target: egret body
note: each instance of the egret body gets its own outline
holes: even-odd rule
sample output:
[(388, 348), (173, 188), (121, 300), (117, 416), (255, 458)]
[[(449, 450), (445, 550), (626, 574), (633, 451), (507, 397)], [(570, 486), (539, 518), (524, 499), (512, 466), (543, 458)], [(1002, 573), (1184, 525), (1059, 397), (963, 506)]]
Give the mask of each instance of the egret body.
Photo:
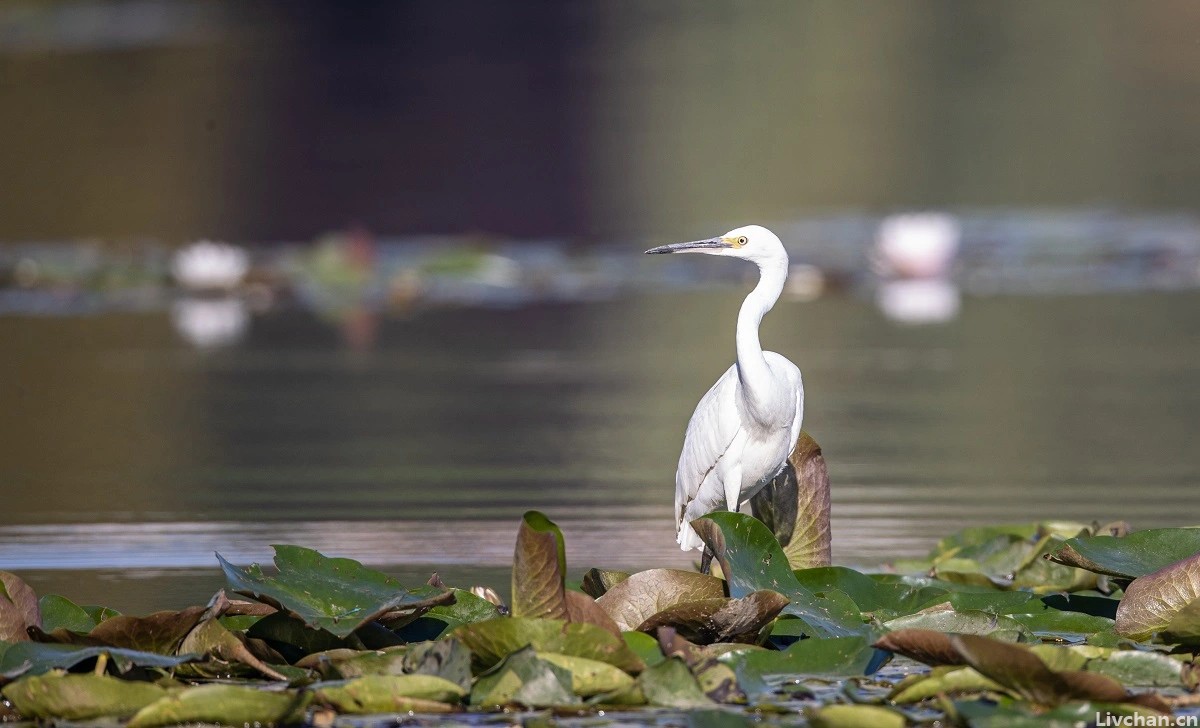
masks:
[(689, 422), (676, 473), (676, 514), (679, 546), (686, 551), (704, 546), (689, 522), (720, 508), (735, 511), (781, 472), (800, 433), (803, 411), (803, 385), (800, 370), (783, 355), (763, 350), (758, 339), (761, 320), (779, 298), (788, 275), (788, 256), (779, 238), (764, 227), (753, 225), (737, 228), (720, 237), (653, 248), (647, 254), (699, 253), (744, 259), (756, 264), (761, 274), (757, 285), (742, 304), (736, 327), (736, 361), (700, 400)]

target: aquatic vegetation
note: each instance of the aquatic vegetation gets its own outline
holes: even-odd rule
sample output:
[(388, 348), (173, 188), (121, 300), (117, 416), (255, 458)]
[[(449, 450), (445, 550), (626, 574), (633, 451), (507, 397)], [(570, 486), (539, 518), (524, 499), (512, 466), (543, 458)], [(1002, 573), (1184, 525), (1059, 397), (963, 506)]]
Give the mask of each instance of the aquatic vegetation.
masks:
[(901, 726), (938, 720), (959, 725), (1071, 725), (1109, 716), (1163, 717), (1200, 707), (1200, 529), (1129, 530), (1125, 524), (1091, 525), (1054, 522), (966, 529), (940, 540), (924, 562), (908, 564), (905, 572), (865, 573), (838, 565), (796, 569), (777, 533), (786, 532), (787, 509), (778, 503), (760, 506), (782, 516), (771, 527), (749, 515), (719, 511), (694, 523), (719, 568), (719, 577), (668, 568), (629, 573), (591, 569), (580, 592), (568, 587), (563, 534), (542, 513), (528, 512), (518, 526), (508, 607), (487, 588), (453, 589), (434, 576), (427, 585), (408, 586), (350, 559), (333, 558), (299, 546), (276, 545), (275, 570), (238, 566), (218, 557), (234, 599), (221, 590), (207, 605), (132, 617), (51, 594), (38, 597), (18, 576), (0, 571), (0, 687), (9, 717), (55, 721), (120, 720), (137, 727), (191, 723), (328, 724), (336, 715), (451, 714), (526, 709), (528, 721), (615, 711), (636, 722), (636, 711), (687, 711), (689, 724), (748, 725), (750, 720), (821, 726)]

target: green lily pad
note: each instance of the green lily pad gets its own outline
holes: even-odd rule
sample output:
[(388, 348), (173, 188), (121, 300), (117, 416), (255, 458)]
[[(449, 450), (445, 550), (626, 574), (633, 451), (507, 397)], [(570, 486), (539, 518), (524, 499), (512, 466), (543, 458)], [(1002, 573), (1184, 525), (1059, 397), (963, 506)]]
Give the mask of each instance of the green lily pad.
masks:
[(0, 654), (0, 674), (12, 677), (20, 675), (38, 675), (54, 669), (69, 669), (87, 660), (94, 659), (106, 654), (121, 673), (135, 666), (170, 668), (198, 659), (196, 655), (165, 655), (126, 649), (96, 646), (84, 647), (70, 644), (19, 642), (7, 645)]
[(960, 612), (976, 611), (994, 615), (1006, 615), (1031, 612), (1035, 606), (1041, 608), (1041, 601), (1036, 594), (1022, 591), (1002, 591), (1000, 592), (957, 592), (950, 594), (947, 600), (954, 610)]
[(1112, 631), (1115, 623), (1112, 619), (1076, 612), (1066, 612), (1055, 609), (1045, 608), (1035, 613), (1017, 614), (1007, 615), (1012, 619), (1020, 623), (1039, 636), (1087, 635)]
[(315, 550), (294, 546), (276, 545), (274, 562), (280, 574), (268, 577), (257, 564), (243, 569), (216, 555), (233, 590), (296, 615), (310, 627), (324, 629), (342, 639), (360, 627), (393, 610), (416, 610), (446, 603), (453, 597), (449, 591), (428, 587), (409, 590), (392, 578), (350, 559), (326, 557)]
[(93, 629), (98, 623), (84, 609), (65, 597), (58, 595), (50, 594), (39, 598), (39, 610), (41, 615), (42, 629), (47, 632), (51, 632), (57, 629), (64, 629), (68, 631), (85, 634)]
[(665, 659), (657, 639), (643, 632), (631, 631), (624, 631), (621, 636), (633, 653), (639, 657), (646, 666), (651, 666), (657, 664)]
[(801, 640), (782, 651), (754, 651), (731, 653), (719, 659), (733, 669), (742, 690), (752, 700), (773, 694), (784, 684), (805, 676), (856, 676), (869, 674), (877, 670), (889, 657), (887, 652), (875, 649), (868, 638), (860, 636), (829, 638), (816, 638)]
[(605, 570), (592, 568), (583, 576), (581, 587), (582, 591), (597, 600), (615, 585), (632, 576), (628, 572), (612, 570)]
[(929, 673), (912, 675), (894, 686), (887, 699), (898, 704), (909, 704), (943, 695), (951, 695), (986, 692), (1003, 692), (1004, 687), (968, 666), (955, 666), (948, 665), (933, 668)]
[(478, 664), (485, 669), (497, 664), (508, 655), (530, 645), (538, 652), (551, 652), (588, 658), (611, 664), (627, 672), (636, 673), (645, 668), (641, 659), (629, 649), (624, 640), (601, 628), (587, 623), (568, 623), (560, 620), (501, 617), (492, 620), (461, 626), (452, 633), (471, 649)]
[(885, 619), (915, 612), (948, 597), (952, 592), (940, 587), (909, 584), (897, 581), (881, 581), (849, 568), (836, 566), (800, 570), (793, 572), (800, 584), (813, 593), (827, 593), (835, 589), (849, 596), (862, 612), (868, 612)]
[(1052, 560), (1098, 573), (1128, 579), (1141, 577), (1200, 553), (1200, 528), (1166, 528), (1137, 531), (1122, 537), (1106, 536), (1086, 536), (1069, 539), (1056, 551), (1049, 555)]
[(1182, 687), (1182, 675), (1185, 663), (1180, 660), (1161, 653), (1135, 650), (1118, 650), (1101, 659), (1088, 660), (1084, 669), (1106, 675), (1115, 679), (1127, 686), (1146, 687)]
[(25, 718), (77, 721), (104, 718), (128, 718), (147, 705), (167, 695), (165, 688), (149, 683), (128, 681), (104, 675), (52, 673), (26, 677), (3, 688), (3, 694)]
[(469, 690), (472, 682), (471, 664), (471, 652), (463, 643), (456, 639), (451, 638), (412, 644), (403, 654), (402, 669), (404, 673), (434, 675), (458, 684), (465, 690)]
[(566, 569), (565, 546), (560, 529), (543, 514), (537, 511), (530, 511), (524, 514), (518, 533), (512, 572), (512, 614), (517, 617), (567, 619), (568, 615), (564, 583)]
[(435, 710), (439, 707), (460, 702), (468, 693), (461, 686), (439, 677), (428, 675), (369, 675), (338, 683), (325, 683), (314, 686), (316, 700), (344, 714), (372, 714), (402, 712), (421, 708), (432, 702)]
[(432, 607), (424, 616), (441, 619), (446, 622), (448, 630), (466, 624), (483, 621), (497, 617), (500, 613), (496, 605), (466, 590), (451, 588), (455, 600), (453, 604)]
[(492, 670), (479, 677), (471, 693), (470, 702), (476, 706), (489, 706), (522, 705), (528, 707), (547, 707), (567, 705), (579, 702), (572, 689), (572, 677), (569, 670), (547, 660), (539, 658), (532, 648), (524, 648), (509, 655)]
[(127, 724), (126, 728), (148, 728), (189, 723), (211, 723), (227, 725), (258, 724), (290, 724), (302, 722), (304, 711), (313, 696), (308, 692), (282, 691), (267, 691), (238, 685), (215, 684), (189, 688), (162, 698), (141, 708)]
[[(1200, 600), (1200, 552), (1134, 580), (1127, 588), (1117, 610), (1115, 629), (1118, 634), (1135, 639), (1145, 639), (1157, 632), (1166, 630), (1189, 605)], [(1187, 630), (1188, 625), (1176, 623), (1174, 628)], [(1196, 631), (1200, 631), (1200, 624), (1191, 625)]]
[(27, 632), (28, 627), (41, 627), (41, 621), (38, 600), (35, 591), (16, 575), (5, 571), (0, 571), (0, 640), (10, 642), (29, 640)]
[(634, 679), (623, 671), (607, 663), (571, 655), (565, 655), (549, 652), (539, 652), (538, 657), (568, 671), (571, 677), (572, 690), (577, 696), (585, 697), (624, 690), (634, 686)]
[[(865, 633), (870, 629), (863, 623), (862, 616), (849, 598), (837, 591), (831, 591), (826, 597), (819, 597), (799, 583), (775, 538), (763, 524), (749, 515), (730, 512), (714, 512), (691, 523), (719, 562), (727, 580), (730, 597), (739, 598), (756, 591), (767, 590), (778, 592), (791, 600), (782, 613), (803, 619), (811, 629), (809, 634), (814, 637), (848, 636)], [(833, 593), (840, 595), (844, 600), (832, 598)]]
[(652, 569), (634, 574), (609, 586), (608, 590), (596, 601), (609, 615), (622, 631), (636, 630), (641, 624), (654, 615), (679, 604), (704, 600), (725, 598), (724, 584), (721, 580), (709, 575), (672, 569)]
[(811, 711), (807, 715), (810, 725), (814, 728), (904, 728), (908, 722), (902, 713), (883, 707), (871, 705), (852, 704), (850, 705), (827, 705)]
[(637, 684), (646, 701), (652, 705), (684, 709), (712, 706), (713, 702), (703, 691), (686, 663), (678, 657), (671, 657), (656, 665), (645, 670), (637, 679)]
[(1033, 637), (1029, 629), (1009, 616), (1000, 616), (977, 611), (967, 611), (961, 612), (946, 610), (942, 611), (931, 611), (899, 617), (883, 624), (889, 630), (912, 629), (923, 629), (946, 633), (985, 635), (1006, 641), (1030, 641)]

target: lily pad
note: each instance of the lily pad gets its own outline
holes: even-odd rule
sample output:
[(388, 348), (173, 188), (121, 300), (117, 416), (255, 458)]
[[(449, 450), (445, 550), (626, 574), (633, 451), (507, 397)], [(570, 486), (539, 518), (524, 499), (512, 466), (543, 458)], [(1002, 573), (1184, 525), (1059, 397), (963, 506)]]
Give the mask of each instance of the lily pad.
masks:
[(632, 576), (628, 572), (612, 570), (605, 570), (592, 568), (583, 576), (581, 587), (582, 591), (597, 600), (615, 585)]
[(869, 629), (863, 622), (861, 613), (853, 607), (853, 602), (839, 592), (845, 601), (840, 601), (829, 596), (819, 597), (799, 583), (778, 543), (767, 527), (749, 515), (731, 512), (715, 512), (693, 521), (692, 525), (718, 560), (727, 579), (730, 597), (739, 598), (760, 590), (776, 591), (791, 600), (782, 613), (801, 618), (811, 628), (810, 635), (814, 637), (848, 636), (866, 633)]
[(924, 629), (947, 633), (985, 635), (1009, 642), (1032, 640), (1032, 634), (1029, 629), (1009, 616), (1000, 616), (978, 611), (968, 611), (960, 612), (948, 610), (930, 611), (904, 616), (885, 622), (884, 626), (889, 630), (912, 629)]
[(734, 653), (722, 657), (721, 661), (731, 666), (743, 691), (752, 700), (774, 693), (784, 684), (805, 676), (857, 676), (873, 673), (890, 657), (887, 652), (875, 649), (864, 635), (832, 638), (817, 638), (801, 640), (782, 651), (754, 651)]
[(1100, 673), (1117, 680), (1126, 686), (1149, 687), (1179, 687), (1183, 685), (1184, 662), (1162, 653), (1136, 650), (1119, 650), (1102, 659), (1093, 659), (1088, 661), (1085, 666), (1086, 671)]
[(470, 697), (471, 705), (488, 706), (522, 705), (528, 707), (547, 707), (567, 705), (579, 702), (572, 689), (572, 676), (568, 670), (550, 661), (539, 658), (531, 648), (525, 648), (507, 656), (496, 668), (480, 676), (476, 682)]
[(1086, 536), (1069, 539), (1056, 551), (1049, 555), (1050, 559), (1063, 564), (1079, 567), (1101, 574), (1128, 579), (1141, 577), (1200, 553), (1200, 528), (1166, 528), (1136, 531), (1122, 537), (1106, 536)]
[(634, 679), (623, 671), (607, 663), (571, 655), (565, 655), (549, 652), (539, 652), (538, 657), (568, 671), (570, 675), (572, 691), (578, 696), (585, 697), (628, 689), (634, 684)]
[(20, 642), (9, 645), (0, 652), (0, 674), (12, 677), (25, 674), (36, 675), (55, 669), (69, 669), (87, 660), (93, 659), (106, 654), (119, 671), (124, 672), (133, 666), (171, 668), (199, 658), (193, 655), (175, 655), (171, 656), (133, 650), (96, 646), (83, 647), (70, 644)]
[(970, 666), (989, 678), (1004, 686), (1020, 698), (1039, 705), (1053, 706), (1072, 700), (1095, 700), (1103, 702), (1122, 702), (1127, 695), (1122, 685), (1111, 678), (1100, 674), (1075, 671), (1056, 672), (1048, 668), (1045, 663), (1027, 648), (973, 635), (955, 635), (950, 638), (952, 644)]
[(850, 597), (861, 611), (871, 613), (884, 619), (915, 612), (950, 596), (952, 592), (942, 587), (910, 584), (898, 581), (882, 581), (846, 567), (832, 566), (800, 570), (793, 572), (802, 586), (814, 593), (826, 593), (832, 590), (840, 591)]
[(52, 673), (27, 677), (3, 688), (3, 694), (25, 718), (29, 718), (77, 721), (104, 718), (128, 718), (147, 705), (167, 695), (165, 688), (149, 683), (128, 681), (104, 675)]
[(611, 584), (606, 592), (596, 601), (613, 619), (622, 631), (636, 630), (641, 624), (654, 615), (679, 604), (704, 600), (725, 598), (724, 583), (714, 576), (672, 569), (652, 569), (634, 574), (621, 581)]
[(700, 644), (708, 644), (716, 642), (742, 642), (757, 643), (760, 634), (788, 603), (788, 599), (782, 595), (769, 590), (762, 590), (738, 599), (717, 598), (678, 604), (653, 615), (637, 627), (639, 631), (655, 633), (659, 627), (668, 626), (675, 628), (679, 634), (690, 641)]
[(957, 666), (967, 664), (961, 655), (951, 642), (948, 634), (939, 631), (915, 628), (905, 628), (888, 633), (874, 643), (874, 647), (892, 652), (923, 663), (930, 666)]
[(968, 666), (956, 666), (946, 665), (933, 668), (929, 673), (912, 675), (895, 685), (888, 695), (888, 699), (898, 704), (910, 704), (942, 695), (949, 695), (984, 692), (1003, 692), (1004, 687)]
[(189, 723), (213, 723), (227, 725), (258, 724), (290, 724), (302, 722), (304, 711), (313, 696), (308, 692), (282, 691), (267, 691), (238, 685), (214, 684), (188, 688), (148, 704), (133, 716), (125, 728), (148, 728)]
[(34, 626), (41, 627), (41, 621), (37, 596), (33, 589), (16, 575), (5, 571), (0, 571), (0, 640), (10, 642), (29, 640), (27, 632), (28, 627)]
[(568, 615), (564, 584), (566, 566), (564, 541), (560, 529), (543, 514), (537, 511), (530, 511), (524, 514), (518, 533), (512, 572), (512, 614), (517, 617), (567, 619)]
[(340, 713), (353, 714), (372, 714), (402, 712), (432, 707), (432, 712), (443, 712), (467, 695), (467, 691), (455, 683), (430, 675), (368, 675), (344, 682), (320, 684), (314, 687), (316, 700), (335, 709)]
[(809, 724), (815, 728), (903, 728), (908, 724), (905, 716), (897, 711), (878, 706), (868, 705), (826, 705), (808, 713)]
[(98, 623), (81, 607), (65, 597), (59, 595), (51, 594), (39, 598), (39, 609), (41, 616), (41, 626), (44, 631), (51, 632), (57, 629), (63, 629), (78, 633), (86, 633), (92, 630)]
[(276, 545), (274, 562), (280, 574), (268, 577), (257, 564), (244, 570), (217, 556), (232, 589), (282, 610), (286, 609), (300, 618), (310, 627), (323, 629), (344, 639), (359, 627), (392, 610), (416, 610), (446, 603), (454, 598), (451, 592), (429, 586), (409, 591), (393, 578), (350, 559), (327, 557), (314, 550), (296, 546)]
[(403, 655), (402, 668), (404, 673), (432, 675), (440, 677), (459, 685), (466, 690), (470, 689), (472, 679), (470, 650), (459, 640), (453, 638), (412, 644)]
[(471, 649), (478, 664), (486, 670), (510, 655), (529, 645), (539, 652), (551, 652), (588, 658), (611, 664), (627, 672), (636, 673), (645, 668), (641, 659), (629, 649), (624, 640), (597, 626), (585, 623), (568, 623), (561, 620), (503, 617), (460, 627), (452, 633)]
[(671, 657), (652, 667), (648, 668), (638, 677), (637, 684), (646, 700), (651, 705), (684, 709), (712, 706), (713, 702), (703, 691), (688, 666), (679, 657)]
[(176, 654), (183, 640), (201, 620), (207, 608), (198, 606), (179, 611), (163, 611), (140, 617), (122, 615), (113, 617), (99, 624), (90, 631), (89, 637), (115, 647), (168, 655)]
[[(1117, 610), (1115, 629), (1118, 634), (1135, 639), (1145, 639), (1157, 632), (1164, 631), (1192, 604), (1200, 600), (1200, 554), (1196, 554), (1134, 580), (1127, 588)], [(1187, 630), (1188, 626), (1175, 622), (1175, 629)], [(1192, 628), (1200, 632), (1200, 624), (1194, 624)]]
[(807, 432), (802, 432), (796, 442), (781, 473), (750, 500), (751, 511), (775, 536), (792, 569), (805, 569), (830, 565), (831, 559), (830, 502), (830, 485), (827, 467), (820, 447)]

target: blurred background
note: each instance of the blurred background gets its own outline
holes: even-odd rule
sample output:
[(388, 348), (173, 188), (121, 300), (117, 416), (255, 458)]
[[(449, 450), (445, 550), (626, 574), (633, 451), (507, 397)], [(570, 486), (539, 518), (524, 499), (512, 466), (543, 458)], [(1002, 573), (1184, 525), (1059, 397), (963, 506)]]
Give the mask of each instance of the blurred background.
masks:
[(785, 298), (764, 322), (763, 343), (799, 364), (808, 386), (805, 426), (822, 445), (833, 477), (834, 560), (862, 567), (920, 553), (961, 525), (1046, 519), (1129, 520), (1136, 527), (1196, 524), (1200, 494), (1200, 136), (1200, 6), (1190, 0), (1019, 2), (946, 1), (562, 2), (237, 2), (233, 0), (10, 0), (0, 5), (0, 542), (0, 568), (18, 571), (40, 590), (142, 612), (203, 600), (222, 582), (212, 551), (239, 562), (270, 560), (269, 543), (296, 543), (363, 560), (415, 582), (437, 569), (450, 583), (505, 585), (518, 515), (537, 507), (564, 526), (572, 569), (688, 565), (672, 540), (673, 471), (694, 403), (733, 359), (733, 321), (754, 269), (728, 260), (642, 258), (643, 249), (755, 222), (771, 227), (789, 247), (793, 268)]

